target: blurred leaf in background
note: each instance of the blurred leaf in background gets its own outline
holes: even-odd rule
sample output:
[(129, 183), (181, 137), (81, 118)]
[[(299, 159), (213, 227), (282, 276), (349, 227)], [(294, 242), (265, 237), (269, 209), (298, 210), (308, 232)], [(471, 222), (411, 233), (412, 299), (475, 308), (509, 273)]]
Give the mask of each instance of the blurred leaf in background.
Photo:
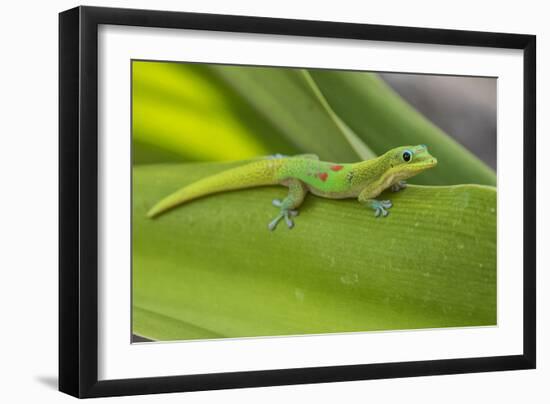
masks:
[(275, 150), (287, 154), (294, 154), (299, 150), (289, 141), (280, 135), (274, 126), (258, 115), (252, 107), (242, 100), (207, 69), (199, 65), (157, 62), (134, 61), (132, 65), (133, 75), (133, 109), (132, 114), (134, 157), (134, 164), (174, 161), (211, 161), (240, 160), (267, 154)]
[[(374, 73), (137, 61), (133, 65), (132, 113), (134, 158), (133, 187), (133, 332), (148, 338), (166, 340), (355, 331), (496, 324), (496, 176), (493, 170), (406, 103)], [(155, 220), (145, 219), (145, 211), (161, 198), (188, 183), (238, 163), (216, 164), (278, 153), (286, 154), (315, 153), (327, 161), (349, 162), (367, 159), (406, 144), (427, 144), (439, 161), (438, 167), (414, 178), (414, 184), (439, 185), (435, 187), (412, 187), (392, 197), (395, 206), (388, 218), (377, 220), (354, 200), (336, 201), (308, 196), (294, 230), (269, 233), (265, 225), (274, 213), (269, 201), (286, 193), (285, 189), (274, 187), (222, 194), (192, 202)]]
[(430, 152), (436, 156), (439, 162), (437, 170), (431, 170), (420, 176), (411, 181), (419, 184), (431, 184), (436, 185), (470, 183), (496, 185), (496, 177), (494, 171), (465, 148), (443, 132), (402, 99), (384, 82), (375, 74), (371, 73), (312, 70), (312, 76), (335, 110), (348, 124), (378, 155), (393, 147), (409, 144), (429, 144)]

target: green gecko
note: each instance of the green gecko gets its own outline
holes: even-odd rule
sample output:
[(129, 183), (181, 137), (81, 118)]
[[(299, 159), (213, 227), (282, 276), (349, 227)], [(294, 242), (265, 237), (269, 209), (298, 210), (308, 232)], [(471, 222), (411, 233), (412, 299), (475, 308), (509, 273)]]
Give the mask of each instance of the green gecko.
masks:
[(148, 218), (152, 218), (183, 203), (208, 195), (216, 193), (247, 188), (280, 184), (289, 188), (289, 193), (285, 199), (272, 201), (273, 205), (280, 209), (279, 213), (268, 225), (269, 230), (274, 230), (279, 222), (284, 219), (289, 229), (294, 226), (293, 217), (298, 215), (297, 209), (302, 203), (308, 192), (321, 197), (333, 199), (356, 198), (363, 205), (372, 208), (376, 217), (384, 217), (388, 215), (388, 209), (392, 207), (391, 201), (374, 199), (388, 188), (395, 192), (406, 187), (405, 180), (437, 165), (437, 159), (431, 155), (425, 145), (396, 147), (376, 158), (356, 163), (342, 164), (320, 161), (316, 155), (309, 154), (289, 157), (278, 155), (256, 160), (248, 164), (227, 170), (200, 180), (184, 187), (160, 201), (147, 213)]

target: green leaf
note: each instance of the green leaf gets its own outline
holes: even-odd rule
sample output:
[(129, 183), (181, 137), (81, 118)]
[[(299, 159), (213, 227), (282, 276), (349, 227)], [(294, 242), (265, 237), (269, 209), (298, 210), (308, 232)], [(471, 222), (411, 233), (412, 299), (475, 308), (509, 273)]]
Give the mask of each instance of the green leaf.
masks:
[(412, 144), (428, 144), (431, 153), (438, 158), (439, 163), (437, 169), (431, 170), (421, 177), (416, 178), (412, 181), (419, 184), (442, 185), (468, 183), (496, 185), (496, 176), (493, 170), (420, 114), (397, 94), (375, 74), (369, 73), (322, 70), (309, 70), (311, 76), (333, 109), (339, 116), (375, 153), (380, 154), (394, 147)]
[(255, 336), (488, 325), (496, 325), (496, 191), (493, 187), (474, 185), (435, 187), (416, 186), (383, 197), (393, 200), (394, 205), (388, 218), (378, 218), (354, 200), (328, 200), (308, 195), (293, 230), (281, 226), (273, 232), (267, 231), (267, 224), (277, 212), (270, 200), (286, 195), (284, 187), (266, 187), (218, 194), (191, 202), (152, 220), (145, 217), (146, 211), (161, 198), (188, 183), (228, 168), (230, 164), (192, 164), (134, 166), (133, 234), (133, 333), (158, 340)]
[(295, 144), (297, 148), (304, 152), (317, 154), (324, 160), (340, 162), (351, 162), (376, 156), (363, 141), (333, 112), (307, 71), (302, 69), (262, 67), (208, 65), (208, 69), (220, 77), (256, 110), (258, 114), (275, 126), (284, 137)]
[(345, 138), (346, 140), (361, 160), (367, 160), (376, 157), (376, 155), (340, 118), (332, 109), (307, 70), (301, 70), (305, 80), (308, 84), (318, 100), (320, 105), (322, 106), (329, 117), (340, 131), (341, 137)]

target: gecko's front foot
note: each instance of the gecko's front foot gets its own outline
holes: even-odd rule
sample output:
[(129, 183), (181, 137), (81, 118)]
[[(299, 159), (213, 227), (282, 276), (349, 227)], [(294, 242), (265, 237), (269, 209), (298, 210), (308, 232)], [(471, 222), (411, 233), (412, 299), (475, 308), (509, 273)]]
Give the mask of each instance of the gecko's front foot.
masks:
[(391, 186), (391, 191), (393, 192), (397, 192), (401, 190), (406, 188), (407, 186), (406, 182), (402, 180), (396, 183)]
[(278, 223), (283, 219), (284, 219), (289, 229), (291, 229), (294, 225), (294, 221), (293, 223), (292, 217), (296, 217), (298, 214), (298, 210), (292, 209), (287, 209), (283, 207), (283, 202), (277, 199), (276, 199), (271, 202), (275, 206), (281, 208), (279, 215), (268, 224), (268, 228), (271, 232), (276, 228)]
[(388, 215), (389, 213), (387, 209), (391, 208), (393, 203), (389, 200), (385, 200), (379, 201), (374, 199), (369, 202), (368, 206), (369, 206), (375, 211), (374, 215), (377, 217), (381, 216), (384, 217)]

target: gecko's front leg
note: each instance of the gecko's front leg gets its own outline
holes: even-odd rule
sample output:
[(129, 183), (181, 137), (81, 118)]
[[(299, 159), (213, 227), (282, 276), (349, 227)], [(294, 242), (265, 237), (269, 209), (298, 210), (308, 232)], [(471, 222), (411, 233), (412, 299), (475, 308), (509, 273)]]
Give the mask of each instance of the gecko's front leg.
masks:
[(389, 200), (381, 200), (371, 199), (364, 202), (364, 205), (368, 206), (374, 210), (375, 211), (374, 215), (377, 217), (381, 216), (384, 217), (388, 215), (389, 213), (387, 209), (391, 208), (393, 203)]
[(407, 187), (407, 183), (403, 180), (397, 182), (391, 186), (391, 191), (393, 192), (397, 192)]
[(281, 220), (284, 219), (289, 229), (293, 227), (294, 225), (292, 218), (298, 215), (296, 208), (300, 206), (304, 199), (307, 193), (307, 188), (301, 181), (294, 179), (289, 179), (282, 185), (287, 185), (289, 188), (289, 192), (286, 198), (281, 201), (277, 199), (273, 200), (273, 205), (280, 208), (280, 212), (268, 225), (269, 230), (273, 231)]
[(366, 206), (374, 210), (374, 215), (377, 217), (384, 217), (389, 214), (388, 209), (392, 208), (392, 202), (389, 200), (378, 200), (373, 198), (379, 195), (380, 191), (375, 187), (372, 188), (374, 189), (368, 188), (362, 191), (359, 195), (358, 200), (361, 205)]

